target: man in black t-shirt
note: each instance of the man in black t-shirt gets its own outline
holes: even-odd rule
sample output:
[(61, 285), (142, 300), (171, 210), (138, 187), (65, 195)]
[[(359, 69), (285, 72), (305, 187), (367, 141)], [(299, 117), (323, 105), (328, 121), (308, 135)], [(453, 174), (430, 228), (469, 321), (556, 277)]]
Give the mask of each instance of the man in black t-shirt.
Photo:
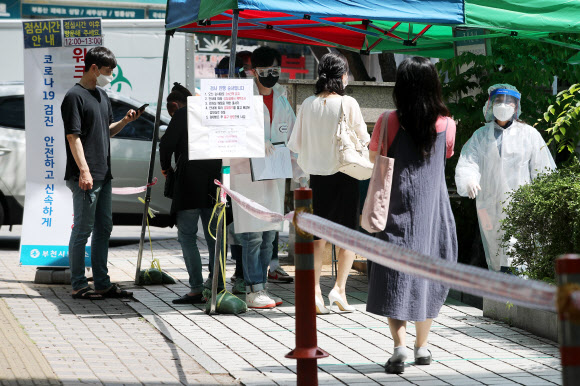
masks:
[[(69, 261), (71, 273), (72, 297), (79, 299), (102, 299), (106, 297), (130, 297), (131, 293), (120, 289), (117, 285), (110, 282), (107, 266), (108, 252), (108, 243), (112, 229), (112, 195), (110, 157), (110, 138), (120, 132), (126, 124), (135, 120), (140, 116), (140, 112), (130, 109), (124, 118), (117, 122), (113, 122), (112, 107), (109, 99), (104, 90), (95, 86), (105, 87), (113, 78), (112, 72), (116, 65), (115, 55), (105, 47), (95, 47), (88, 51), (85, 57), (84, 73), (80, 81), (69, 90), (63, 100), (61, 107), (61, 112), (65, 130), (67, 159), (65, 177), (66, 183), (73, 195), (74, 222), (69, 244)], [(91, 257), (95, 289), (90, 289), (85, 273), (85, 251), (87, 241), (92, 232)]]

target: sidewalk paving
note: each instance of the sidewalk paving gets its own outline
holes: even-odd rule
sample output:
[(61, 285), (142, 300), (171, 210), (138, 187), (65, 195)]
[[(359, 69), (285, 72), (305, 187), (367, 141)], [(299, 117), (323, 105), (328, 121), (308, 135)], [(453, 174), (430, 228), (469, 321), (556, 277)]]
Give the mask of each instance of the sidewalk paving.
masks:
[[(19, 266), (17, 251), (1, 251), (0, 263), (0, 335), (3, 339), (0, 354), (0, 380), (3, 385), (64, 384), (147, 385), (209, 384), (291, 385), (296, 383), (296, 361), (283, 356), (295, 347), (294, 284), (271, 284), (270, 290), (284, 300), (284, 304), (272, 310), (252, 310), (240, 315), (205, 315), (204, 306), (172, 305), (171, 300), (187, 292), (187, 275), (177, 239), (153, 241), (154, 256), (161, 260), (161, 268), (179, 280), (176, 285), (137, 287), (133, 285), (138, 245), (111, 248), (109, 258), (111, 279), (134, 291), (135, 300), (125, 301), (114, 299), (99, 301), (73, 300), (68, 286), (33, 284), (35, 268)], [(434, 362), (429, 366), (415, 366), (411, 357), (402, 376), (385, 374), (383, 365), (392, 353), (393, 345), (386, 319), (366, 312), (367, 277), (352, 271), (347, 288), (349, 302), (358, 309), (353, 313), (334, 313), (317, 317), (318, 345), (331, 356), (318, 361), (320, 385), (362, 385), (547, 385), (562, 384), (558, 344), (482, 316), (482, 311), (450, 299), (434, 322), (430, 339)], [(323, 272), (323, 293), (328, 294), (333, 282), (328, 265)], [(204, 277), (207, 277), (207, 248), (202, 236), (197, 236), (204, 263)], [(411, 351), (414, 343), (414, 325), (409, 323), (407, 344)], [(150, 264), (150, 248), (147, 242), (144, 248), (143, 269)], [(235, 266), (228, 259), (227, 271), (228, 283)], [(289, 273), (294, 274), (292, 266), (284, 266)]]

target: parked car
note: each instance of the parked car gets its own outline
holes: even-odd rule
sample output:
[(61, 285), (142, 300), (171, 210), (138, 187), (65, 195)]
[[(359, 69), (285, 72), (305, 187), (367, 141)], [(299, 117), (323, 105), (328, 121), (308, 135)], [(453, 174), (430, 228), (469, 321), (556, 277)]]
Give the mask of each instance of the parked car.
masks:
[[(25, 199), (26, 169), (25, 138), (24, 87), (23, 82), (0, 82), (0, 226), (5, 225), (21, 224)], [(142, 186), (146, 184), (150, 161), (151, 143), (154, 131), (155, 111), (148, 107), (139, 119), (130, 123), (119, 133), (111, 139), (111, 163), (114, 187)], [(142, 219), (143, 204), (139, 202), (136, 195), (113, 195), (113, 219), (115, 225), (141, 225)], [(160, 172), (158, 149), (154, 173), (159, 182), (153, 187), (150, 207), (160, 212), (150, 223), (157, 226), (168, 226), (171, 201), (163, 196), (164, 178)], [(118, 94), (107, 91), (112, 104), (115, 121), (121, 119), (129, 109), (138, 109), (142, 103)], [(160, 136), (165, 131), (170, 119), (166, 116), (161, 116)]]

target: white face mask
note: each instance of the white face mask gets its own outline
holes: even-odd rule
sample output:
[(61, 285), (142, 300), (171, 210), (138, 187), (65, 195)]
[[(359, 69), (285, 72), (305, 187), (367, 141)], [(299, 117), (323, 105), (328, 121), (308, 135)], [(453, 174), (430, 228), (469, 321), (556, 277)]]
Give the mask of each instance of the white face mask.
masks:
[(500, 121), (508, 121), (513, 117), (515, 110), (514, 106), (502, 103), (493, 106), (493, 112), (496, 119)]
[(101, 74), (97, 77), (97, 79), (96, 81), (98, 86), (103, 87), (104, 87), (110, 83), (114, 78), (112, 74), (111, 75), (107, 75)]

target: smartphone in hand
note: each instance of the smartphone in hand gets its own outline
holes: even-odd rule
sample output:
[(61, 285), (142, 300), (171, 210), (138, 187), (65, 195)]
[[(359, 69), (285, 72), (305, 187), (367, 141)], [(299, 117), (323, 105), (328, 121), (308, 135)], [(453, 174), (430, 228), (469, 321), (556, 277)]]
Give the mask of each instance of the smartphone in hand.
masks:
[(138, 110), (139, 113), (143, 113), (145, 110), (147, 106), (148, 108), (149, 104), (145, 104), (141, 106)]

